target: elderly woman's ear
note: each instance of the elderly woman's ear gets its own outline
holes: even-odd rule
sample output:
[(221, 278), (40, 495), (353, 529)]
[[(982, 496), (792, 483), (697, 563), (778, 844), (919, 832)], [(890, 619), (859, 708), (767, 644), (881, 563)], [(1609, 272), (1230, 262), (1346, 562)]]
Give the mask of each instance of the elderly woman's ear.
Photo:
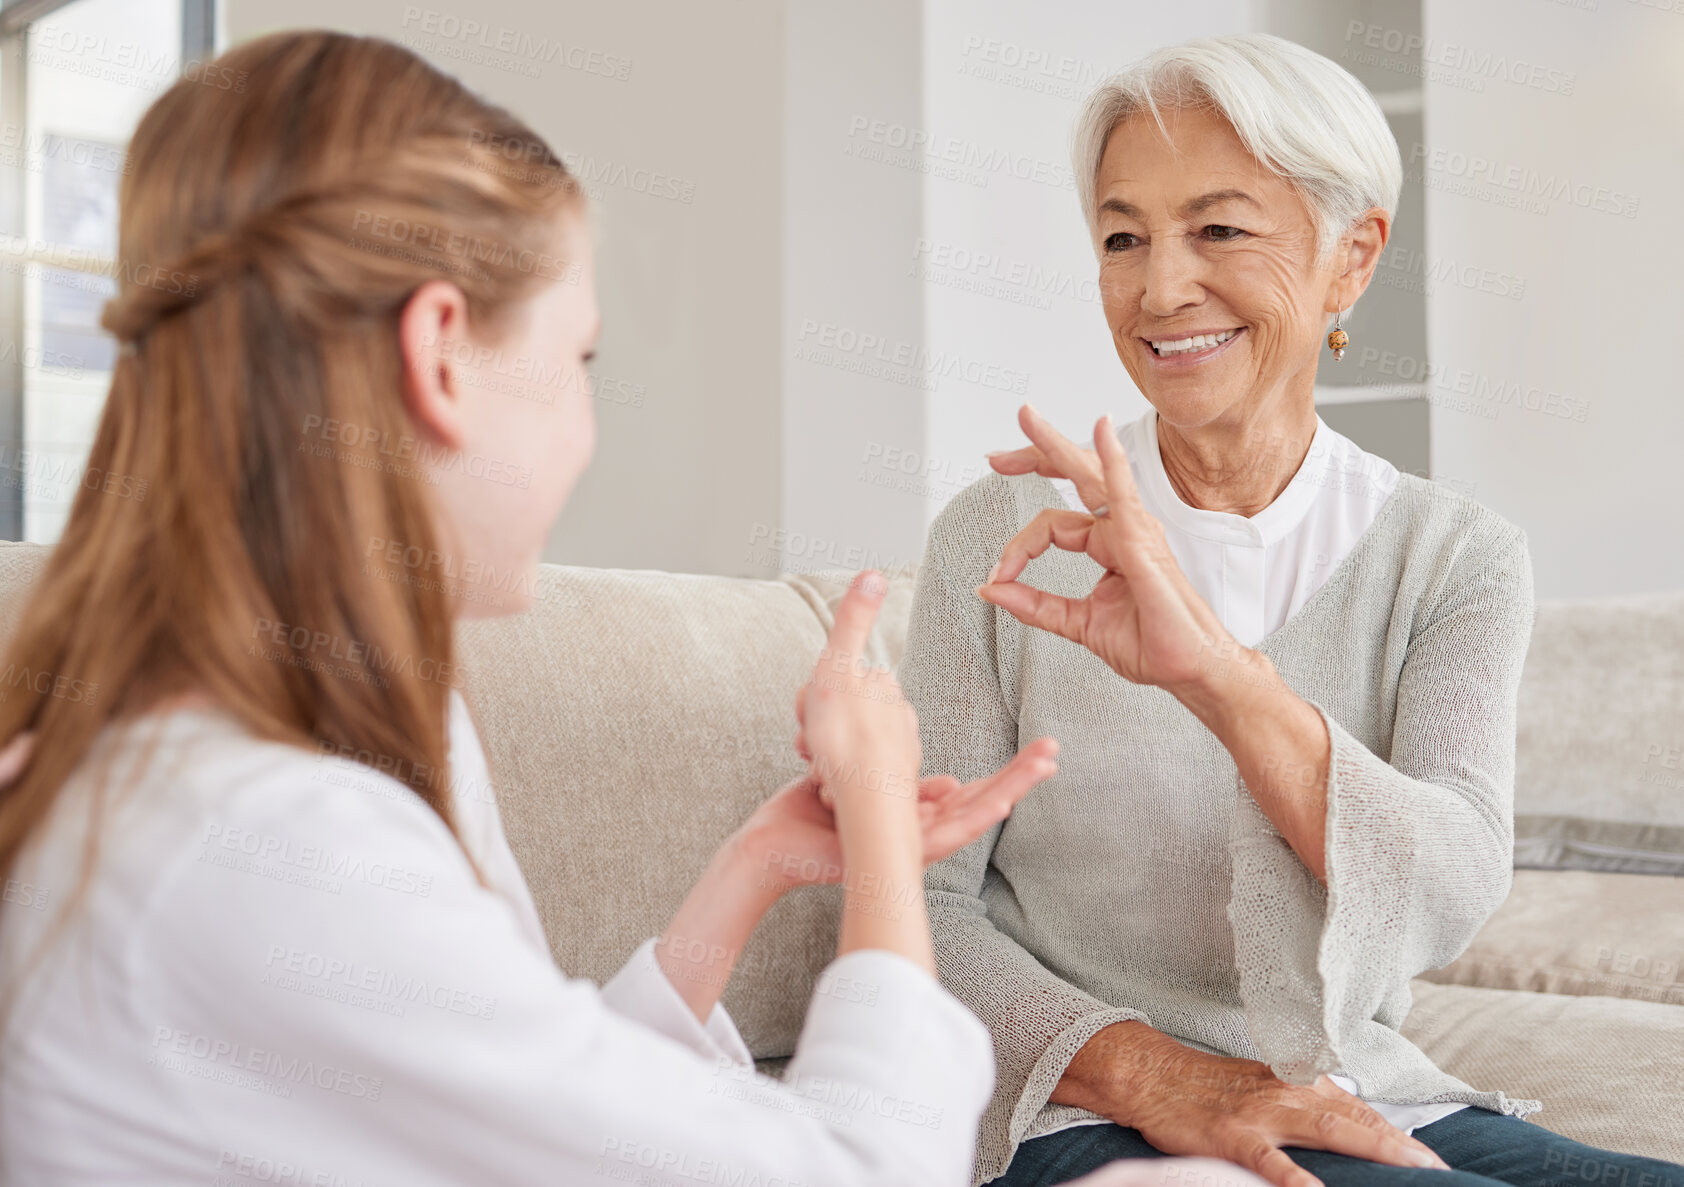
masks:
[(1368, 287), (1389, 238), (1392, 217), (1383, 209), (1375, 206), (1366, 212), (1341, 241), (1338, 251), (1339, 268), (1329, 292), (1330, 310), (1349, 309)]

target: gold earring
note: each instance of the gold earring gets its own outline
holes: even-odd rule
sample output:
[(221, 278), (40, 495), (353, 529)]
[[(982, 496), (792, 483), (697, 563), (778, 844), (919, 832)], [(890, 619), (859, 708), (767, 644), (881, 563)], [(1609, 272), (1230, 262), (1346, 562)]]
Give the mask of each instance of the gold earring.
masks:
[(1335, 328), (1330, 332), (1327, 338), (1327, 345), (1332, 351), (1335, 361), (1341, 361), (1349, 342), (1348, 334), (1340, 327), (1342, 320), (1342, 309), (1336, 313)]

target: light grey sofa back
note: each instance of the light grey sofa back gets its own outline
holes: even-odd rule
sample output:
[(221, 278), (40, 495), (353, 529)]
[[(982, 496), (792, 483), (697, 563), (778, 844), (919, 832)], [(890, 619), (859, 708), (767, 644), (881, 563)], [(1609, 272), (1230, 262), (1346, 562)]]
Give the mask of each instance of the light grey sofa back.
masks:
[(1522, 680), (1519, 708), (1516, 796), (1516, 865), (1526, 867), (1595, 869), (1635, 873), (1684, 874), (1684, 592), (1625, 598), (1541, 603)]

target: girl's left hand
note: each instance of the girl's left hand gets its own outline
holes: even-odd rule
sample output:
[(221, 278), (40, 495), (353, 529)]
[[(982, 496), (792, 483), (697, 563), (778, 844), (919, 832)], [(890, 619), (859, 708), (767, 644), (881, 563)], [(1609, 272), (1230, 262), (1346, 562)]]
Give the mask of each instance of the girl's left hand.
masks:
[[(760, 873), (760, 888), (781, 893), (799, 885), (841, 882), (844, 864), (834, 814), (820, 799), (817, 782), (810, 774), (781, 789), (756, 809), (739, 830), (736, 841)], [(1029, 790), (1056, 772), (1057, 741), (1048, 736), (1032, 743), (994, 774), (965, 785), (947, 774), (923, 779), (918, 783), (918, 808), (926, 867), (965, 847), (1004, 819)]]
[[(993, 464), (1001, 473), (1035, 473), (1072, 480), (1087, 511), (1044, 509), (1008, 543), (979, 595), (1025, 623), (1079, 642), (1129, 681), (1159, 686), (1176, 693), (1196, 686), (1225, 662), (1246, 663), (1247, 653), (1189, 582), (1169, 548), (1163, 528), (1142, 505), (1126, 457), (1108, 416), (1095, 425), (1095, 450), (1082, 449), (1058, 432), (1028, 404), (1020, 410), (1019, 423), (1034, 446), (994, 457)], [(1080, 599), (1063, 598), (1016, 582), (1029, 561), (1053, 547), (1086, 553), (1105, 570), (1090, 594)]]

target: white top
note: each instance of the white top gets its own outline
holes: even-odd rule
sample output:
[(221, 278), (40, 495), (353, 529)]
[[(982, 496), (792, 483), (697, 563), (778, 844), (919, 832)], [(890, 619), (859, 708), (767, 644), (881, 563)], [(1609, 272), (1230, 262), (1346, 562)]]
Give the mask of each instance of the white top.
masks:
[[(1144, 507), (1163, 525), (1170, 548), (1187, 577), (1239, 643), (1250, 648), (1285, 623), (1335, 569), (1366, 530), (1397, 485), (1399, 472), (1388, 461), (1366, 452), (1317, 418), (1315, 433), (1300, 468), (1274, 502), (1252, 517), (1191, 507), (1180, 499), (1163, 468), (1155, 409), (1118, 430)], [(1053, 480), (1069, 506), (1085, 510), (1068, 480)]]
[[(0, 1059), (0, 1182), (26, 1187), (50, 1184), (429, 1185), (598, 1184), (615, 1181), (795, 1184), (966, 1184), (995, 1069), (985, 1027), (913, 962), (881, 950), (839, 957), (820, 983), (861, 988), (813, 996), (797, 1052), (782, 1083), (756, 1074), (737, 1030), (721, 1007), (701, 1026), (660, 971), (648, 940), (605, 988), (563, 975), (551, 959), (535, 906), (504, 837), (477, 736), (461, 698), (451, 694), (451, 767), (460, 829), (492, 888), (480, 887), (446, 826), (408, 787), (347, 760), (254, 739), (223, 714), (183, 709), (106, 731), (65, 789), (57, 815), (7, 883), (0, 923), (0, 984), (18, 986), (18, 957), (56, 921), (74, 885), (93, 769), (108, 761), (119, 803), (109, 805), (90, 891), (7, 1017)], [(131, 767), (150, 739), (160, 743), (148, 768)]]
[[(1162, 524), (1169, 548), (1189, 580), (1240, 644), (1252, 648), (1300, 609), (1352, 550), (1398, 484), (1398, 471), (1387, 460), (1366, 452), (1318, 418), (1310, 446), (1297, 472), (1277, 498), (1254, 517), (1196, 508), (1183, 503), (1165, 472), (1159, 446), (1155, 408), (1118, 430), (1144, 508)], [(1467, 1107), (1461, 1103), (1405, 1105), (1371, 1102), (1373, 1108), (1406, 1133)], [(1072, 509), (1085, 510), (1071, 481), (1056, 478), (1052, 482)], [(1330, 1077), (1353, 1094), (1358, 1086), (1345, 1076)]]

